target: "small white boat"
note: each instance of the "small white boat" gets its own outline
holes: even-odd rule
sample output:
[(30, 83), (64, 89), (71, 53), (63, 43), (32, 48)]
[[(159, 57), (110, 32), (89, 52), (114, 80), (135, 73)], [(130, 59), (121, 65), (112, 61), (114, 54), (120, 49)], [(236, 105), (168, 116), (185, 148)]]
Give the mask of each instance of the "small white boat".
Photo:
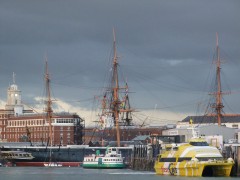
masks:
[(118, 149), (119, 148), (113, 147), (107, 147), (107, 149), (105, 155), (101, 155), (98, 150), (96, 154), (93, 154), (89, 156), (85, 156), (84, 159), (82, 166), (84, 168), (94, 168), (98, 169), (103, 168), (107, 169), (114, 168), (125, 168), (125, 166), (122, 155), (121, 154)]

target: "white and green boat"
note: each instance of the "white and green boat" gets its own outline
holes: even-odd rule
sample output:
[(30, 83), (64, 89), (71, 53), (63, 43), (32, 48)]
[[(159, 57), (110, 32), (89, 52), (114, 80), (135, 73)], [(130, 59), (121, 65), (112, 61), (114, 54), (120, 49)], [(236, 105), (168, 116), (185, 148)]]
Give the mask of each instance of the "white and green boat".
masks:
[(101, 169), (120, 168), (124, 168), (125, 166), (121, 153), (119, 153), (119, 149), (115, 147), (108, 147), (106, 150), (106, 151), (105, 155), (101, 155), (99, 150), (96, 151), (96, 154), (92, 154), (91, 156), (85, 156), (84, 159), (82, 166), (84, 168), (94, 168), (98, 169), (103, 168)]

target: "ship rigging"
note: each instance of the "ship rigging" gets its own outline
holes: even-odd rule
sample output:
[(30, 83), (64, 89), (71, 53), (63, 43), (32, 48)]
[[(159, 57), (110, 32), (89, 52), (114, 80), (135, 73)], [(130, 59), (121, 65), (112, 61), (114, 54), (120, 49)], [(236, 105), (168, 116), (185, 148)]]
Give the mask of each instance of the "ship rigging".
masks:
[[(116, 131), (116, 135), (117, 145), (119, 148), (120, 144), (120, 127), (124, 126), (128, 126), (132, 125), (132, 116), (131, 114), (134, 110), (131, 108), (128, 94), (128, 86), (127, 82), (125, 82), (125, 86), (120, 86), (119, 80), (118, 67), (119, 66), (117, 53), (116, 42), (116, 38), (115, 31), (113, 28), (113, 54), (110, 81), (109, 85), (104, 92), (104, 93), (101, 105), (101, 109), (102, 109), (100, 117), (100, 123), (102, 124), (108, 120), (110, 119), (113, 121), (113, 125)], [(120, 96), (124, 93), (123, 97)]]
[[(215, 98), (215, 102), (210, 104), (210, 107), (214, 110), (213, 115), (214, 113), (217, 119), (217, 122), (218, 126), (221, 126), (222, 123), (223, 111), (224, 106), (222, 102), (223, 96), (224, 95), (229, 93), (225, 92), (222, 92), (221, 75), (221, 65), (222, 61), (220, 57), (220, 51), (219, 44), (218, 33), (216, 33), (216, 57), (215, 61), (216, 67), (216, 77), (214, 87), (214, 92), (209, 93), (209, 94), (214, 96)], [(210, 114), (209, 112), (210, 116), (212, 113)]]

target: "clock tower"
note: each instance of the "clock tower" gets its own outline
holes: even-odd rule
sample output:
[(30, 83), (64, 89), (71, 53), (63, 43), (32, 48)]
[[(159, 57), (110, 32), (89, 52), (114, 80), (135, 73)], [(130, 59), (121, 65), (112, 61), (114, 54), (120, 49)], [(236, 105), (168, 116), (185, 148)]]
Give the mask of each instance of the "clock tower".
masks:
[(21, 92), (18, 88), (18, 87), (15, 82), (15, 73), (13, 73), (13, 84), (10, 85), (7, 91), (7, 103), (5, 107), (6, 110), (14, 110), (14, 114), (16, 115), (20, 115), (23, 114), (23, 106), (21, 100)]

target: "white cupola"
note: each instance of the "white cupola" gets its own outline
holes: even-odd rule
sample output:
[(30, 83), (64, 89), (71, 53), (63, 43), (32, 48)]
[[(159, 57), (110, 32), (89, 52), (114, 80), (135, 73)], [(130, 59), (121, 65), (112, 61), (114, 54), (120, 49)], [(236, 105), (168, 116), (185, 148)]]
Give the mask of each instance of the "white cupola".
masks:
[(21, 100), (21, 92), (22, 91), (18, 90), (18, 87), (15, 82), (15, 73), (13, 73), (13, 84), (10, 85), (7, 91), (7, 103), (5, 107), (8, 110), (14, 110), (14, 114), (17, 115), (22, 114), (23, 112), (23, 106)]

